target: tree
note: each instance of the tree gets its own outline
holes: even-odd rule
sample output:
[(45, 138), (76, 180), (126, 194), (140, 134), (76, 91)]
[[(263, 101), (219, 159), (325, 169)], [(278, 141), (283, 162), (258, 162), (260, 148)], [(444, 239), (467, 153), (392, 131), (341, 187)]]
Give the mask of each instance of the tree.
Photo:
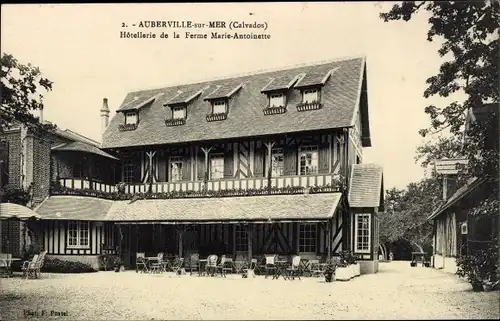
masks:
[(47, 92), (52, 90), (52, 82), (43, 76), (39, 68), (34, 66), (29, 63), (25, 65), (21, 63), (10, 54), (2, 53), (1, 62), (1, 75), (0, 89), (1, 95), (0, 116), (0, 130), (16, 122), (22, 123), (34, 131), (41, 130), (49, 131), (55, 129), (54, 125), (40, 123), (39, 118), (33, 115), (33, 111), (44, 109), (43, 101), (44, 97), (42, 92)]
[(423, 248), (430, 245), (432, 240), (432, 225), (427, 219), (435, 207), (441, 204), (442, 186), (439, 180), (435, 175), (430, 178), (426, 178), (418, 182), (411, 183), (404, 189), (391, 189), (386, 192), (385, 203), (386, 211), (380, 214), (380, 230), (379, 234), (382, 251), (385, 257), (387, 253), (386, 245), (399, 240), (405, 240), (411, 243), (418, 251), (423, 251)]

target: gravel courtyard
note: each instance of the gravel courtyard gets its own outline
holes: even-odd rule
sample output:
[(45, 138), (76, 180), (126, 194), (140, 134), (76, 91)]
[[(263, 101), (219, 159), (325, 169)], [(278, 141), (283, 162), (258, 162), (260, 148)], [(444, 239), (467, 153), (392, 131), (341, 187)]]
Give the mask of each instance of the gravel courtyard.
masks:
[(348, 282), (337, 281), (328, 285), (322, 278), (307, 278), (291, 281), (265, 279), (261, 277), (246, 279), (236, 276), (210, 278), (185, 275), (179, 277), (170, 272), (160, 275), (137, 274), (131, 271), (121, 273), (103, 272), (88, 274), (44, 274), (40, 280), (24, 280), (19, 278), (1, 279), (0, 314), (2, 320), (45, 318), (53, 311), (63, 314), (54, 318), (71, 320), (78, 319), (105, 319), (109, 320), (140, 319), (144, 320), (159, 319), (373, 319), (454, 319), (499, 318), (499, 292), (473, 293), (469, 285), (455, 276), (429, 268), (410, 268), (408, 262), (380, 263), (380, 273), (373, 275), (363, 275)]

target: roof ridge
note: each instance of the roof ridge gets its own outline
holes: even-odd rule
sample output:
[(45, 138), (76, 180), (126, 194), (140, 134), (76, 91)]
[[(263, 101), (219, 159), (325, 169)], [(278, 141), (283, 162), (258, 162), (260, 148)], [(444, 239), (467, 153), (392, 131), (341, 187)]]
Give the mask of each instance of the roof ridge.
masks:
[(272, 72), (288, 70), (297, 68), (313, 66), (326, 64), (336, 62), (352, 60), (357, 59), (364, 59), (367, 55), (354, 55), (350, 56), (337, 57), (335, 58), (315, 61), (311, 61), (303, 63), (292, 64), (286, 65), (279, 67), (270, 68), (266, 69), (259, 69), (254, 71), (250, 71), (217, 77), (211, 77), (183, 82), (172, 83), (172, 84), (160, 87), (146, 88), (129, 91), (128, 94), (138, 92), (158, 90), (175, 87), (182, 86), (196, 85), (201, 83), (218, 81), (250, 76), (263, 74)]

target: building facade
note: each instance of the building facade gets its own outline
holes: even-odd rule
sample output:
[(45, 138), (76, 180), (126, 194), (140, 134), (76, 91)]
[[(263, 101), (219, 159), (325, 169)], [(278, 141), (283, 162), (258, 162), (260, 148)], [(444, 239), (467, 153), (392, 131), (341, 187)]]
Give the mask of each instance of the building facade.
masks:
[(136, 252), (177, 254), (186, 257), (195, 252), (201, 255), (220, 254), (253, 256), (267, 253), (298, 254), (305, 258), (329, 257), (343, 250), (353, 250), (360, 258), (365, 273), (377, 272), (378, 232), (377, 213), (383, 209), (383, 176), (381, 167), (363, 163), (363, 148), (371, 146), (368, 111), (366, 62), (364, 58), (353, 58), (203, 82), (129, 93), (111, 120), (107, 98), (100, 109), (103, 133), (101, 149), (92, 153), (92, 159), (70, 158), (70, 151), (53, 150), (51, 195), (35, 209), (44, 219), (41, 240), (49, 255), (84, 260), (95, 260), (104, 249), (114, 249), (122, 256), (126, 265), (134, 266)]

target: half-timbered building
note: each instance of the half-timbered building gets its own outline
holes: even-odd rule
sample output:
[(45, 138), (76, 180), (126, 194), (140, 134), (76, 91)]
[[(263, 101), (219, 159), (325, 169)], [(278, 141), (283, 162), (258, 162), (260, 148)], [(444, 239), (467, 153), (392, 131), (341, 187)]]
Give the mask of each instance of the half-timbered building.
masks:
[(363, 148), (371, 146), (368, 106), (366, 58), (351, 58), (248, 74), (240, 76), (129, 93), (109, 121), (108, 100), (104, 99), (101, 114), (103, 134), (101, 148), (93, 159), (69, 158), (71, 151), (54, 151), (51, 195), (35, 210), (44, 217), (43, 243), (49, 255), (95, 257), (105, 249), (116, 248), (128, 266), (134, 266), (136, 252), (173, 253), (186, 257), (195, 252), (204, 255), (218, 253), (235, 256), (243, 253), (251, 257), (263, 253), (298, 254), (304, 257), (331, 256), (343, 250), (352, 250), (360, 256), (364, 273), (377, 272), (378, 232), (377, 213), (383, 209), (382, 167), (363, 163)]

